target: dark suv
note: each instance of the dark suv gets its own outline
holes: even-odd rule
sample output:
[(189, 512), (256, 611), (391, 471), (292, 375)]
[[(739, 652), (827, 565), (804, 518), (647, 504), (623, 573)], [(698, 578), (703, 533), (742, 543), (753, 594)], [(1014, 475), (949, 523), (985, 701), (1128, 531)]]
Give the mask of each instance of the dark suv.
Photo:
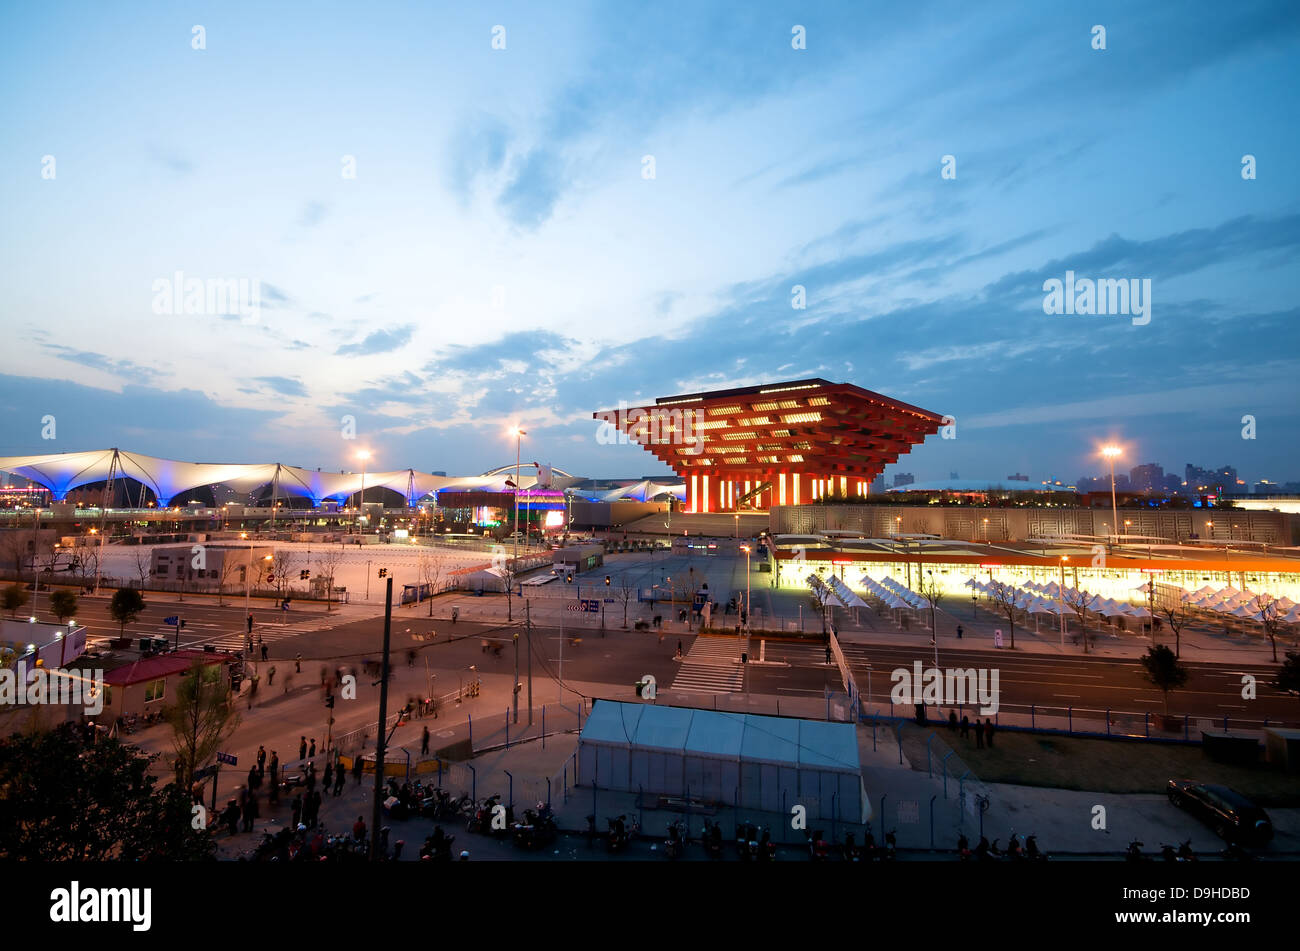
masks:
[(1246, 845), (1265, 845), (1273, 836), (1273, 827), (1265, 811), (1240, 794), (1225, 786), (1199, 783), (1188, 780), (1169, 780), (1167, 792), (1170, 802), (1189, 811), (1214, 829), (1216, 835), (1228, 842)]

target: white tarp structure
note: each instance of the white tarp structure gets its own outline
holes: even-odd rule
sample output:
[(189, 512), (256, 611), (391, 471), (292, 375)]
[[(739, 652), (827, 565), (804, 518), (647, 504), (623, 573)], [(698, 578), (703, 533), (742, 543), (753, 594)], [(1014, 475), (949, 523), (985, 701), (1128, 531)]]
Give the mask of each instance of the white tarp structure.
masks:
[[(514, 467), (502, 467), (480, 476), (460, 477), (436, 476), (411, 469), (373, 472), (337, 472), (308, 469), (279, 463), (241, 464), (188, 463), (115, 449), (25, 456), (0, 457), (0, 470), (27, 478), (50, 490), (56, 502), (62, 500), (71, 489), (109, 479), (110, 474), (116, 479), (131, 478), (153, 491), (160, 506), (166, 507), (175, 495), (201, 486), (225, 484), (240, 492), (249, 492), (270, 483), (277, 498), (306, 497), (316, 506), (326, 499), (342, 500), (365, 489), (385, 488), (394, 491), (412, 503), (442, 489), (504, 491), (506, 481), (513, 476)], [(545, 470), (552, 483), (560, 488), (577, 481), (566, 473), (533, 463), (520, 470), (520, 487), (526, 489), (538, 484), (538, 472)]]
[(868, 798), (862, 783), (855, 727), (850, 724), (600, 700), (595, 704), (579, 738), (579, 773), (584, 784), (594, 783), (599, 789), (677, 796), (713, 801), (745, 809), (787, 813), (795, 805), (804, 805), (812, 819), (864, 822), (870, 817)]

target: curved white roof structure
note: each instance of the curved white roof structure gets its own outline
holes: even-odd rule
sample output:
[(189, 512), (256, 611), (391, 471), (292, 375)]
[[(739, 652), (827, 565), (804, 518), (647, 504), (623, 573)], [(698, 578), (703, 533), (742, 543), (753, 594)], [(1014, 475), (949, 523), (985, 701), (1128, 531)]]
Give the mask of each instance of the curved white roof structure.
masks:
[[(400, 494), (410, 503), (441, 490), (505, 490), (505, 482), (513, 476), (513, 466), (506, 475), (503, 468), (482, 476), (460, 477), (436, 476), (411, 469), (382, 472), (329, 472), (276, 463), (242, 464), (191, 463), (160, 458), (113, 448), (93, 451), (23, 456), (0, 457), (0, 469), (24, 477), (48, 488), (56, 501), (64, 499), (70, 490), (110, 478), (131, 478), (153, 490), (160, 506), (166, 506), (174, 496), (193, 488), (222, 483), (244, 493), (273, 482), (276, 496), (309, 498), (315, 506), (326, 500), (342, 500), (364, 488), (384, 487)], [(536, 466), (529, 464), (521, 469), (520, 482), (523, 489), (537, 484)], [(551, 480), (558, 488), (577, 480), (567, 474)], [(524, 474), (524, 469), (534, 469), (533, 474)]]

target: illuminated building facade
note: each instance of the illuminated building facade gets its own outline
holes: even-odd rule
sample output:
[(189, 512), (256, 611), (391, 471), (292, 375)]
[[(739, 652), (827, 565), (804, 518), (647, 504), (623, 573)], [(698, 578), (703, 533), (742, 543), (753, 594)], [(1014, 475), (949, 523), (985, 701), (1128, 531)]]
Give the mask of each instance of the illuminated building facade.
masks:
[(648, 406), (600, 411), (592, 415), (604, 424), (599, 441), (638, 442), (685, 479), (687, 512), (730, 512), (745, 507), (760, 509), (816, 501), (822, 498), (865, 496), (875, 476), (946, 423), (943, 416), (852, 385), (817, 378), (758, 386), (665, 397)]

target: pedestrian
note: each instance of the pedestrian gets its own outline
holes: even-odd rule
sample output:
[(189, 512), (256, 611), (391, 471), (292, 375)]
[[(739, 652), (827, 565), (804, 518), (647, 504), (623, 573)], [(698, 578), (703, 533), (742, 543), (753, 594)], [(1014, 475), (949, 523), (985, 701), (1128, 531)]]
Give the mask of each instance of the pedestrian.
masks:
[(832, 648), (828, 645), (825, 650), (825, 663), (829, 666), (832, 662)]
[(203, 784), (201, 780), (195, 780), (191, 786), (191, 792), (192, 800), (195, 805), (201, 805), (203, 800)]
[(362, 816), (360, 814), (353, 826), (352, 832), (354, 840), (358, 842), (364, 841), (366, 834), (366, 825)]
[(243, 832), (251, 832), (253, 829), (254, 821), (257, 816), (257, 807), (255, 797), (251, 796), (244, 802), (242, 809), (243, 827)]
[(983, 725), (980, 719), (977, 717), (973, 724), (973, 729), (977, 745), (977, 749), (984, 749), (984, 740)]
[(276, 670), (276, 666), (270, 666), (268, 674), (268, 686), (272, 686)]
[(425, 755), (429, 752), (430, 729), (425, 725), (422, 732), (421, 755)]
[(415, 650), (408, 650), (407, 658), (408, 664), (408, 668), (412, 668), (415, 666), (416, 654)]
[(678, 640), (677, 645), (677, 656), (681, 657), (683, 653), (683, 646), (681, 640)]
[(306, 737), (302, 736), (300, 741), (299, 752), (299, 760), (305, 760), (307, 756), (307, 744)]
[(969, 718), (967, 715), (963, 715), (960, 722), (960, 736), (964, 739), (969, 739), (969, 735), (970, 725)]
[(309, 796), (315, 789), (317, 780), (314, 763), (309, 762), (307, 767), (305, 781)]
[(278, 775), (279, 765), (278, 755), (276, 751), (272, 750), (270, 755), (269, 768), (273, 778)]
[(990, 749), (994, 747), (994, 739), (995, 727), (992, 718), (988, 718), (985, 722), (985, 737), (987, 745)]
[(253, 619), (250, 613), (246, 618), (247, 628), (248, 633), (251, 634), (253, 627)]
[(316, 754), (316, 739), (312, 737), (310, 744), (310, 748), (308, 754), (309, 757), (314, 757)]
[(261, 776), (256, 765), (250, 767), (248, 778), (248, 785), (251, 790), (255, 790), (261, 785)]
[(264, 774), (267, 755), (264, 746), (259, 745), (257, 756), (257, 763), (259, 772)]
[(296, 829), (300, 823), (302, 815), (303, 803), (303, 798), (301, 792), (295, 794), (294, 798), (291, 805), (292, 811), (292, 827)]
[(268, 646), (264, 643), (260, 643), (261, 660), (264, 662), (268, 660), (269, 652)]
[(317, 789), (309, 793), (310, 807), (310, 817), (309, 828), (315, 828), (319, 821), (319, 816), (322, 799), (321, 793)]
[(327, 796), (330, 788), (333, 784), (334, 763), (332, 759), (328, 759), (324, 774), (324, 780), (322, 786), (323, 791)]
[(345, 771), (340, 760), (336, 767), (333, 794), (336, 797), (340, 796), (343, 790), (345, 778)]
[(301, 673), (301, 665), (302, 655), (300, 651), (296, 656), (295, 660), (296, 668), (296, 673)]
[(363, 777), (364, 766), (362, 757), (358, 754), (353, 756), (352, 767), (352, 773), (357, 785), (360, 785)]
[(958, 721), (956, 711), (950, 711), (948, 722), (949, 731), (956, 731), (958, 727)]
[(962, 625), (959, 624), (956, 629), (957, 639), (962, 639), (964, 631)]

